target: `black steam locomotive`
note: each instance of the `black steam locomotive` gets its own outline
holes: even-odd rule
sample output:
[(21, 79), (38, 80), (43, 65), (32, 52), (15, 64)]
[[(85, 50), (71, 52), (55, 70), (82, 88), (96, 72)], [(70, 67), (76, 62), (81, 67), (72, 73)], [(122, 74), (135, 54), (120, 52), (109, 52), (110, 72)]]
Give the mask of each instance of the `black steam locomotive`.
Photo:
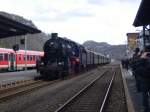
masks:
[(98, 53), (93, 52), (89, 50), (86, 50), (83, 46), (76, 43), (75, 42), (68, 39), (62, 38), (57, 36), (57, 33), (52, 33), (52, 37), (45, 43), (43, 48), (44, 52), (44, 55), (38, 65), (38, 70), (43, 78), (49, 79), (49, 78), (51, 79), (63, 77), (71, 73), (78, 73), (86, 68), (96, 66), (94, 65), (98, 65), (110, 63), (111, 59), (107, 57)]

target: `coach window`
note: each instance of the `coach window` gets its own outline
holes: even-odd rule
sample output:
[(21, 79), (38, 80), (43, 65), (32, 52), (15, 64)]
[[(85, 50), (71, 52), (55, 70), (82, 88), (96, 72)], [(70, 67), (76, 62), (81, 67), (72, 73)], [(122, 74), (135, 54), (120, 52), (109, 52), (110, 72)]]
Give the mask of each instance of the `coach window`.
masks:
[(33, 55), (33, 61), (35, 61), (35, 55)]
[(3, 54), (1, 52), (0, 57), (0, 61), (4, 60), (3, 59)]
[(34, 60), (33, 59), (33, 56), (31, 54), (30, 56), (30, 61)]
[(37, 56), (35, 56), (35, 62), (37, 60)]
[(29, 55), (29, 61), (31, 61), (31, 55)]
[(4, 56), (4, 60), (7, 61), (8, 61), (8, 54), (5, 53)]
[(24, 56), (24, 62), (26, 60), (26, 56)]
[(27, 55), (27, 61), (31, 60), (30, 59), (29, 55)]

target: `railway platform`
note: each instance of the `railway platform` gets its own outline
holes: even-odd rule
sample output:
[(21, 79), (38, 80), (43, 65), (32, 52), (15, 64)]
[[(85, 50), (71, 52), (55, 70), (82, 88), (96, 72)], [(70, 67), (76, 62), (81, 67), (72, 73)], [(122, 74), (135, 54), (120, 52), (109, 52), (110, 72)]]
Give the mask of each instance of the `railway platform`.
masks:
[(137, 91), (136, 87), (136, 83), (133, 75), (132, 74), (131, 70), (122, 69), (122, 74), (125, 80), (124, 80), (126, 84), (126, 87), (125, 88), (128, 93), (126, 94), (126, 98), (129, 99), (127, 103), (128, 103), (128, 111), (131, 112), (144, 112), (144, 107), (142, 105), (142, 93), (138, 92)]
[(0, 85), (5, 84), (12, 82), (23, 80), (27, 80), (34, 79), (34, 77), (40, 75), (36, 73), (36, 70), (28, 70), (26, 71), (22, 71), (12, 72), (0, 73)]

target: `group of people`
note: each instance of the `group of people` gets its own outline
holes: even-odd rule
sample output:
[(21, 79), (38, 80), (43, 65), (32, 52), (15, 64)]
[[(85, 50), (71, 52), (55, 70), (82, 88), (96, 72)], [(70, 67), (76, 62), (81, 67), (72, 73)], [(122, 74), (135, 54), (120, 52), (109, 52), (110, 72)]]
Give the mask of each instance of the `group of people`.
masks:
[(143, 97), (142, 100), (143, 98), (143, 102), (144, 112), (150, 112), (149, 102), (150, 90), (150, 46), (146, 46), (144, 50), (145, 51), (140, 51), (140, 49), (138, 48), (136, 48), (132, 58), (128, 61), (128, 63), (130, 66), (132, 70), (133, 76), (135, 77), (137, 92), (141, 92)]

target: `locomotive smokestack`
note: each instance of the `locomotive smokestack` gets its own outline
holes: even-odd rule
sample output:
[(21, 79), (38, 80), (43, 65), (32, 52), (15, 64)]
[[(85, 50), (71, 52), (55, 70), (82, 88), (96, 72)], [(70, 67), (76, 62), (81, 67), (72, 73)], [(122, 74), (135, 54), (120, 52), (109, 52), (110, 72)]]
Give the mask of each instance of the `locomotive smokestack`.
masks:
[(51, 33), (51, 38), (57, 38), (58, 37), (58, 33)]

